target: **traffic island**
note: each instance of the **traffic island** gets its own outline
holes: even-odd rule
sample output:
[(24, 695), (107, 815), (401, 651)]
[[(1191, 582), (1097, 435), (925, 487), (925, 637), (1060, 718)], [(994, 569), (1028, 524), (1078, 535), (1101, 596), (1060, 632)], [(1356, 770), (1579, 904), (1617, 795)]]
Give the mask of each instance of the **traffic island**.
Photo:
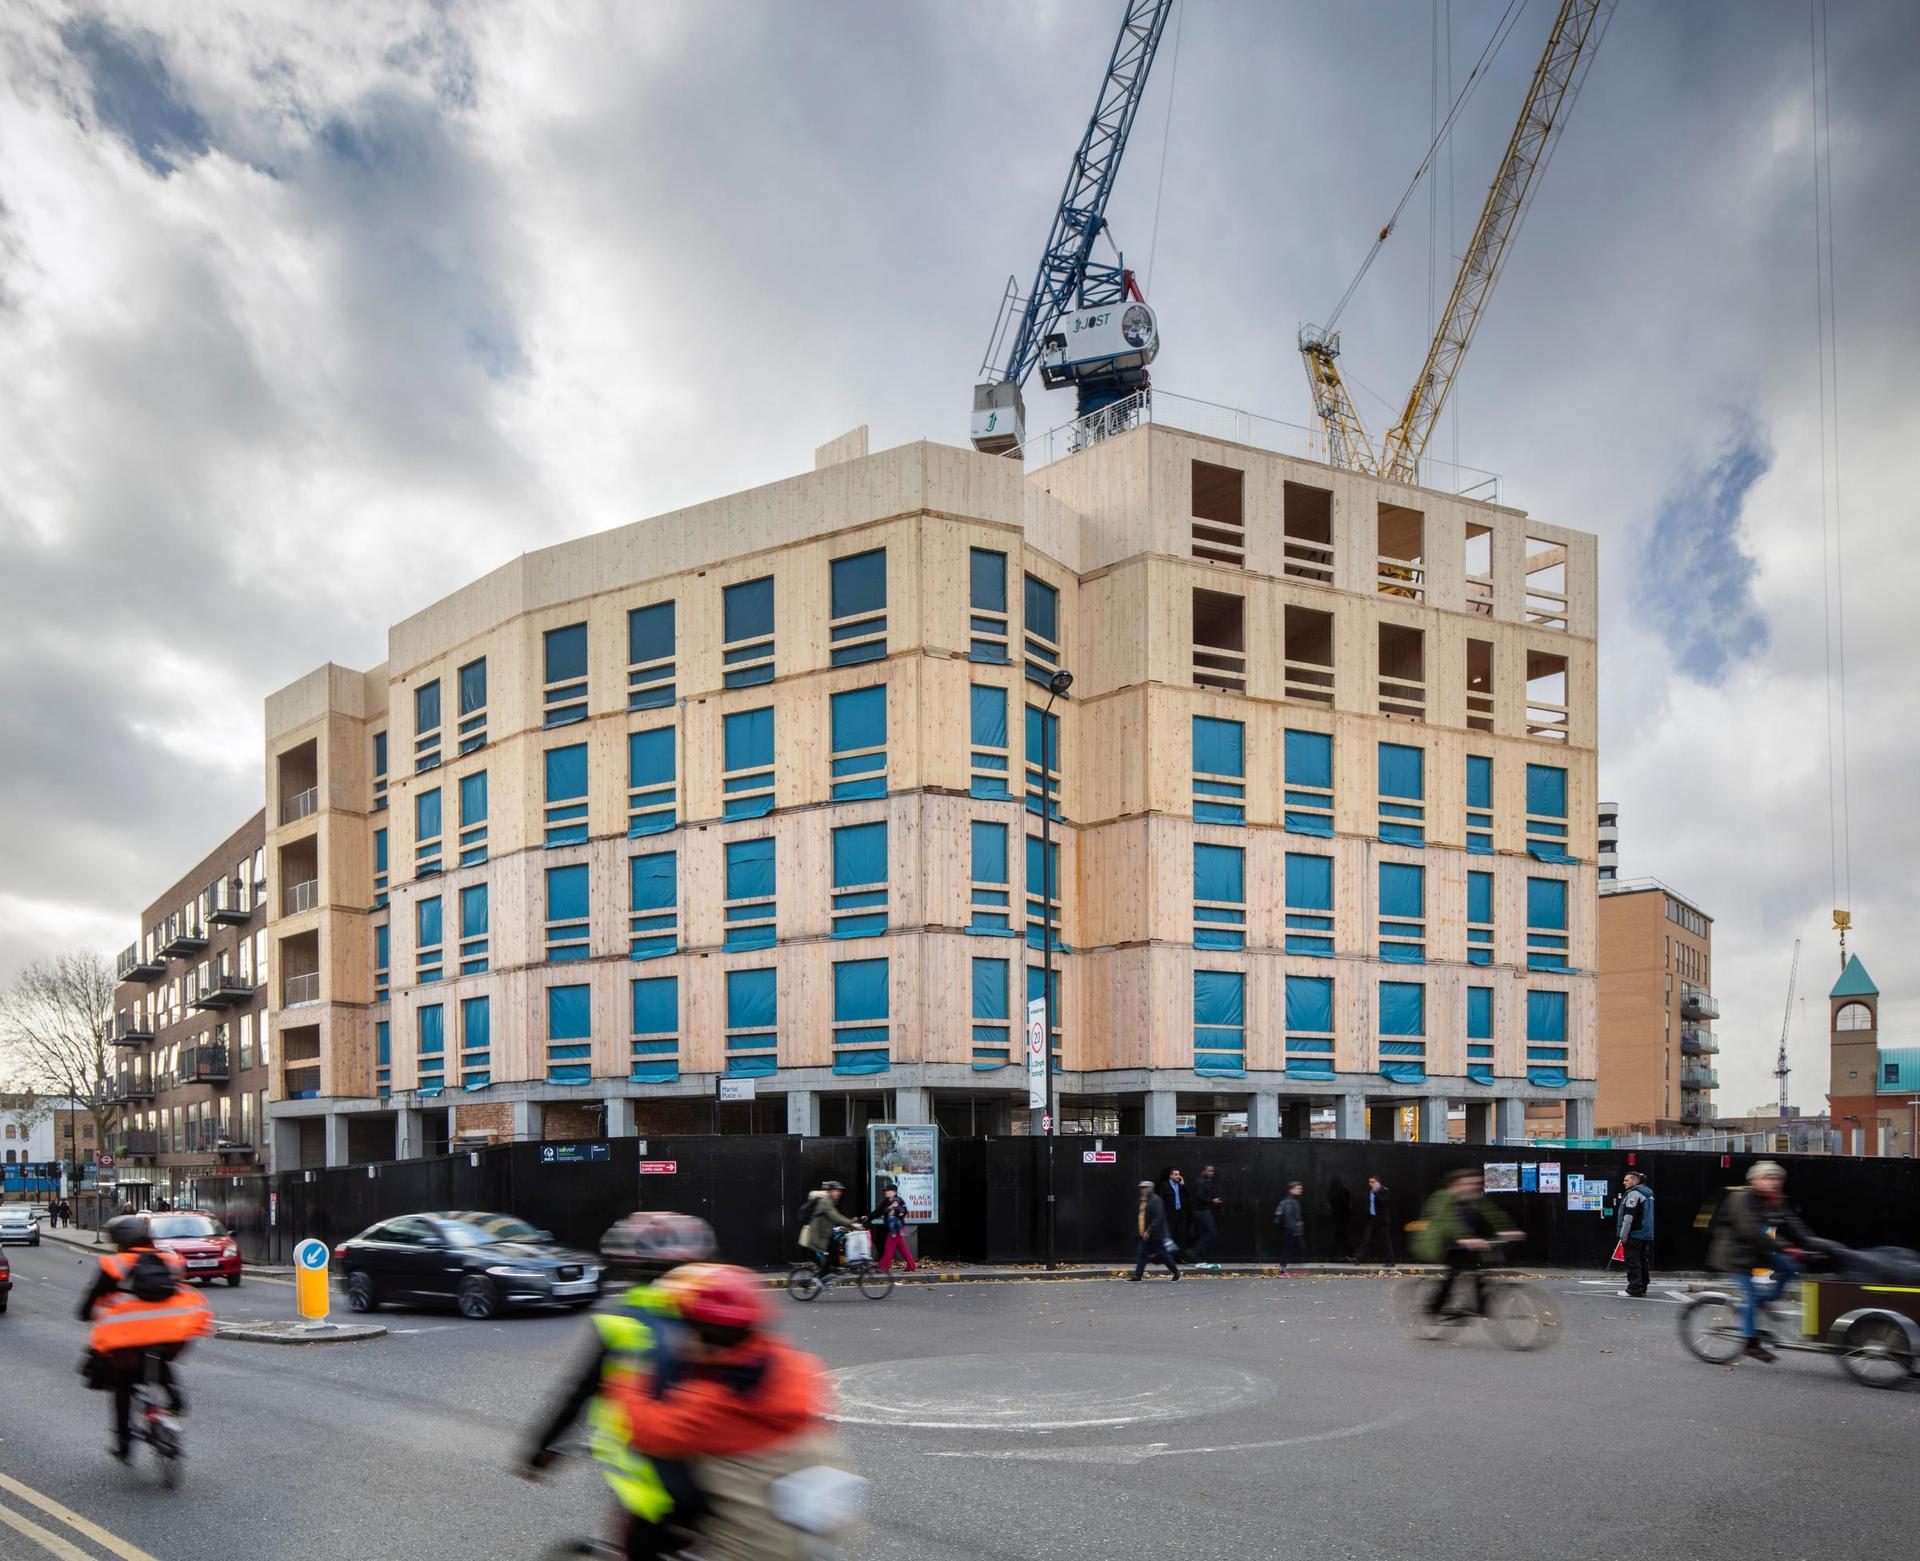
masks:
[(293, 1320), (230, 1321), (217, 1319), (215, 1329), (216, 1338), (275, 1345), (296, 1346), (362, 1342), (385, 1336), (388, 1331), (384, 1325), (360, 1322), (316, 1326)]

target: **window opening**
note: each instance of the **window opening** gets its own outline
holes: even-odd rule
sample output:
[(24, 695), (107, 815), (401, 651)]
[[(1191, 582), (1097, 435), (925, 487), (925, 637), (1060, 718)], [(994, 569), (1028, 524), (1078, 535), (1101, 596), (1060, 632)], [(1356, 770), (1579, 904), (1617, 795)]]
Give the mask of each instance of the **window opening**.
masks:
[(1191, 463), (1192, 548), (1195, 559), (1236, 567), (1245, 567), (1244, 473), (1237, 469), (1197, 460)]
[(771, 683), (774, 673), (775, 586), (772, 575), (723, 588), (723, 683), (729, 689)]
[(1332, 491), (1287, 481), (1283, 490), (1284, 573), (1292, 577), (1328, 585), (1333, 584)]
[(1243, 597), (1195, 588), (1192, 593), (1192, 645), (1193, 681), (1200, 686), (1233, 693), (1245, 693), (1246, 677), (1245, 601)]
[(1494, 648), (1492, 642), (1470, 638), (1466, 642), (1466, 724), (1469, 729), (1490, 732), (1494, 730)]
[(1426, 685), (1424, 667), (1424, 630), (1382, 622), (1378, 627), (1378, 652), (1379, 662), (1378, 707), (1381, 715), (1424, 722), (1426, 710)]
[(1328, 705), (1333, 703), (1335, 683), (1334, 619), (1333, 612), (1289, 605), (1284, 610), (1284, 694), (1286, 698)]

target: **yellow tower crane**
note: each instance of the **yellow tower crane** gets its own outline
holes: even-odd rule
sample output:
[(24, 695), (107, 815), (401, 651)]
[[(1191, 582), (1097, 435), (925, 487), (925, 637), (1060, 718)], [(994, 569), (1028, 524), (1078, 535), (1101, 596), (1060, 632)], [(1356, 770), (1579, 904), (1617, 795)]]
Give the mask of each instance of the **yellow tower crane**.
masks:
[[(1428, 352), (1400, 415), (1375, 454), (1338, 369), (1340, 333), (1318, 327), (1304, 327), (1298, 338), (1318, 417), (1327, 438), (1330, 463), (1409, 483), (1417, 481), (1419, 462), (1520, 223), (1527, 210), (1618, 0), (1562, 0), (1517, 122), (1481, 212)], [(1378, 237), (1384, 243), (1391, 223)]]

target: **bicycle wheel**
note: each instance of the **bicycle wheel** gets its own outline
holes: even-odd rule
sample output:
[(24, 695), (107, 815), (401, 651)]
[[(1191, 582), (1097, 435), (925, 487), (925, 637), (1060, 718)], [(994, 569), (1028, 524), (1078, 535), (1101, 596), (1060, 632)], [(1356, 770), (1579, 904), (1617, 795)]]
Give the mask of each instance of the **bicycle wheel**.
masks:
[(818, 1271), (812, 1264), (796, 1264), (790, 1269), (788, 1281), (788, 1294), (794, 1301), (809, 1302), (816, 1298), (824, 1287)]
[(1866, 1317), (1853, 1322), (1842, 1340), (1841, 1366), (1848, 1376), (1861, 1385), (1888, 1390), (1902, 1385), (1913, 1374), (1914, 1358), (1906, 1333), (1899, 1324), (1887, 1317)]
[(1708, 1293), (1696, 1297), (1684, 1307), (1679, 1319), (1679, 1330), (1682, 1343), (1697, 1358), (1709, 1364), (1722, 1365), (1731, 1363), (1744, 1351), (1746, 1341), (1741, 1331), (1738, 1304), (1732, 1297), (1716, 1293)]
[(1530, 1284), (1512, 1281), (1489, 1281), (1485, 1293), (1485, 1316), (1488, 1329), (1498, 1344), (1507, 1349), (1525, 1351), (1537, 1349), (1552, 1342), (1558, 1335), (1561, 1317), (1547, 1293)]
[(1428, 1310), (1439, 1281), (1425, 1276), (1415, 1275), (1397, 1281), (1393, 1287), (1391, 1298), (1394, 1316), (1404, 1330), (1415, 1339), (1430, 1341), (1440, 1336), (1445, 1326), (1442, 1320)]
[(857, 1281), (860, 1292), (866, 1298), (872, 1300), (884, 1299), (891, 1294), (896, 1280), (890, 1271), (882, 1271), (872, 1264), (860, 1264), (857, 1275)]

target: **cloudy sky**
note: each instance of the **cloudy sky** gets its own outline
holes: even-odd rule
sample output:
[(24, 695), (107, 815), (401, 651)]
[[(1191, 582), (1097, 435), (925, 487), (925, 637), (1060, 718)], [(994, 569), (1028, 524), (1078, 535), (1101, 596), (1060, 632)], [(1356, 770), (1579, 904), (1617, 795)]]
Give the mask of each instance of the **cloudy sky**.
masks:
[[(868, 421), (877, 448), (920, 437), (964, 442), (969, 391), (1006, 275), (1030, 272), (1117, 21), (1118, 4), (426, 3), (10, 3), (0, 13), (0, 967), (79, 940), (122, 947), (140, 906), (260, 803), (261, 696), (327, 658), (361, 667), (383, 659), (385, 625), (520, 551), (805, 469), (815, 443)], [(1505, 501), (1603, 538), (1602, 789), (1623, 805), (1623, 873), (1663, 877), (1715, 914), (1726, 1108), (1766, 1101), (1793, 938), (1816, 995), (1833, 977), (1810, 40), (1807, 0), (1623, 0), (1434, 445), (1501, 476)], [(1161, 388), (1306, 422), (1294, 329), (1329, 312), (1427, 144), (1438, 33), (1461, 78), (1506, 0), (1180, 0), (1109, 217), (1162, 318)], [(1889, 1029), (1920, 1013), (1916, 700), (1915, 361), (1920, 358), (1920, 12), (1904, 0), (1842, 0), (1831, 16), (1831, 138), (1854, 941), (1887, 993)], [(1341, 321), (1362, 410), (1377, 429), (1418, 365), (1449, 251), (1468, 231), (1549, 23), (1550, 0), (1531, 0), (1438, 169)], [(1823, 1001), (1796, 1017), (1796, 1099), (1815, 1105), (1825, 1077)], [(1039, 391), (1033, 425), (1070, 415)]]

